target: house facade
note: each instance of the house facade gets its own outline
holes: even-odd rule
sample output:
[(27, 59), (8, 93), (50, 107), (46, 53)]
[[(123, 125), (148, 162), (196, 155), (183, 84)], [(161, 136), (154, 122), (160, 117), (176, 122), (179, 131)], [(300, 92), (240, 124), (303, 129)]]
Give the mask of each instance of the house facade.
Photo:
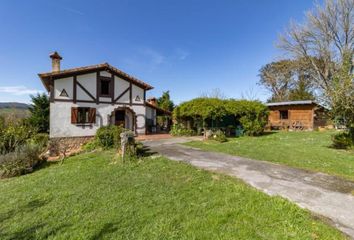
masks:
[(327, 118), (326, 109), (313, 101), (309, 100), (305, 101), (299, 101), (277, 102), (267, 103), (269, 110), (268, 124), (268, 128), (273, 129), (312, 130), (320, 127), (324, 127), (327, 123)]
[(146, 92), (154, 87), (106, 63), (90, 66), (61, 70), (60, 65), (62, 58), (56, 51), (49, 56), (52, 60), (52, 71), (38, 74), (42, 82), (49, 93), (50, 99), (50, 138), (85, 137), (94, 136), (99, 127), (113, 124), (122, 126), (127, 129), (131, 130), (138, 135), (151, 133), (156, 127), (156, 118), (158, 114), (171, 114), (159, 108), (155, 104), (146, 101)]

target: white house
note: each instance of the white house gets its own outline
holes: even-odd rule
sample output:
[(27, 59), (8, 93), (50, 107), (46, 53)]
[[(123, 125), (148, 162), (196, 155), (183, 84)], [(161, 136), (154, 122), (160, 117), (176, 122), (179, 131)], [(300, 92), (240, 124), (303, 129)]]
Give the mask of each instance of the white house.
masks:
[(170, 113), (161, 109), (156, 106), (156, 101), (146, 101), (146, 92), (154, 87), (127, 74), (120, 70), (106, 63), (90, 66), (61, 70), (59, 65), (62, 58), (56, 51), (49, 56), (52, 60), (52, 71), (47, 73), (42, 73), (38, 74), (42, 82), (49, 93), (50, 97), (50, 138), (85, 137), (94, 136), (97, 129), (101, 126), (105, 126), (110, 124), (121, 125), (133, 131), (137, 134), (148, 134), (156, 131), (156, 119), (157, 115), (169, 115)]

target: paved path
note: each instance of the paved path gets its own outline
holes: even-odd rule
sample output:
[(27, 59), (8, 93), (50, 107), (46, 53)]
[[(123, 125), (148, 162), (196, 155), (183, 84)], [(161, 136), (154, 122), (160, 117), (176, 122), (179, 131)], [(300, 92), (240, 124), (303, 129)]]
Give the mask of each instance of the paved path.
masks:
[(321, 173), (314, 173), (307, 171), (261, 161), (254, 160), (220, 153), (207, 152), (197, 149), (180, 145), (179, 143), (190, 141), (190, 138), (173, 138), (171, 139), (145, 141), (144, 145), (148, 146), (152, 151), (157, 152), (173, 160), (182, 161), (187, 162), (197, 167), (222, 173), (237, 177), (256, 188), (270, 195), (279, 195), (292, 201), (301, 207), (306, 208), (314, 213), (322, 216), (328, 218), (333, 225), (354, 239), (354, 196), (350, 193), (354, 191), (354, 182), (346, 181), (339, 178)]

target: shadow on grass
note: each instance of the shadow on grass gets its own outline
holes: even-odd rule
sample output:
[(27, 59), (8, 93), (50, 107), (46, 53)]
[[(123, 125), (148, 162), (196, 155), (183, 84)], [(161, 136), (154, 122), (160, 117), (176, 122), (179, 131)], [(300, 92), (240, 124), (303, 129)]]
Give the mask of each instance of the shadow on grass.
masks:
[(51, 236), (55, 235), (60, 231), (70, 226), (69, 224), (64, 224), (58, 225), (54, 227), (44, 223), (33, 225), (21, 229), (15, 232), (11, 232), (7, 233), (0, 232), (0, 238), (3, 239), (22, 239), (26, 240), (35, 239), (46, 239)]
[(16, 206), (16, 208), (9, 211), (3, 214), (1, 214), (0, 219), (0, 223), (1, 223), (9, 219), (14, 217), (18, 214), (22, 214), (31, 212), (37, 210), (42, 207), (48, 204), (52, 200), (46, 200), (36, 199), (31, 201), (30, 201), (21, 206)]
[(140, 157), (147, 157), (151, 156), (155, 154), (157, 154), (157, 152), (151, 151), (152, 150), (148, 147), (144, 145), (140, 144), (139, 144), (137, 148), (137, 155)]
[[(45, 239), (52, 235), (55, 235), (58, 231), (68, 227), (68, 224), (57, 225), (56, 227), (50, 226), (45, 223), (35, 224), (27, 223), (30, 226), (26, 226), (26, 222), (22, 223), (16, 223), (23, 225), (20, 230), (14, 232), (8, 231), (7, 233), (4, 229), (0, 231), (0, 239), (39, 239), (37, 238)], [(9, 211), (1, 215), (0, 220), (1, 226), (5, 221), (9, 220), (19, 214), (24, 215), (31, 212), (36, 211), (51, 202), (50, 198), (46, 200), (36, 199), (31, 201), (27, 202), (21, 206), (17, 206)]]
[(115, 224), (113, 223), (108, 223), (104, 224), (100, 231), (95, 234), (95, 235), (90, 238), (90, 239), (94, 240), (98, 239), (102, 239), (105, 235), (114, 233), (115, 232), (118, 230), (118, 227), (113, 225)]

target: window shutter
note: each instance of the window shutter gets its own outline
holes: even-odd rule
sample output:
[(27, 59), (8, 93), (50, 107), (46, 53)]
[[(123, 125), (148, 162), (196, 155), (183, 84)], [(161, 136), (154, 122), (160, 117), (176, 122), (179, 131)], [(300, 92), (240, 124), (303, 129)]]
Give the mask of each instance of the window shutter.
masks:
[(76, 124), (78, 121), (78, 108), (74, 107), (72, 107), (71, 110), (71, 122), (72, 124)]
[(89, 111), (89, 123), (96, 123), (96, 108), (90, 108)]

